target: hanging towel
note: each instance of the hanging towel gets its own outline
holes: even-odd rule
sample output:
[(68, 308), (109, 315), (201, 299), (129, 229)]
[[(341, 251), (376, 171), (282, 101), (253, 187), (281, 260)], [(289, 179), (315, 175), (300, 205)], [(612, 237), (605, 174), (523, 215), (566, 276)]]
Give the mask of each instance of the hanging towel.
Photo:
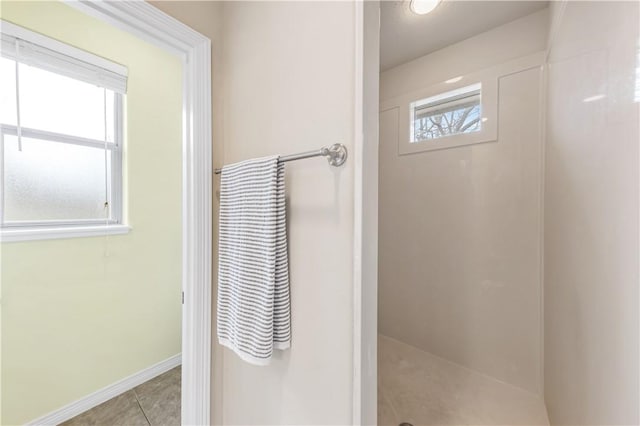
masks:
[(284, 164), (279, 161), (277, 155), (229, 165), (222, 168), (220, 190), (219, 245), (218, 299), (217, 304), (217, 330), (219, 342), (232, 350), (242, 359), (255, 365), (268, 365), (274, 349), (287, 349), (290, 345), (290, 303), (286, 227), (284, 172)]

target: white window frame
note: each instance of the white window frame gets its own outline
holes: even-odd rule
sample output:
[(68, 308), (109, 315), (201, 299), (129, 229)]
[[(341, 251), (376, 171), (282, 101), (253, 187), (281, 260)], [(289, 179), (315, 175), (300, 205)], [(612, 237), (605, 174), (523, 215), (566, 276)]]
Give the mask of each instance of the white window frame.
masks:
[[(513, 60), (494, 67), (463, 75), (459, 75), (441, 82), (395, 97), (380, 102), (380, 112), (398, 108), (399, 117), (398, 136), (398, 156), (423, 152), (453, 148), (490, 142), (497, 142), (498, 138), (499, 111), (498, 92), (500, 78), (514, 73), (541, 66), (544, 57), (542, 53), (537, 53)], [(413, 124), (411, 107), (412, 103), (458, 89), (480, 83), (481, 85), (481, 105), (482, 127), (480, 131), (452, 135), (440, 138), (415, 142), (411, 142)]]
[(415, 101), (410, 104), (410, 143), (421, 143), (437, 139), (448, 138), (460, 134), (468, 134), (481, 131), (482, 127), (482, 120), (478, 129), (467, 133), (458, 133), (436, 137), (437, 138), (416, 140), (415, 137), (415, 122), (417, 113), (428, 116), (431, 113), (440, 111), (445, 108), (451, 108), (469, 103), (468, 97), (478, 97), (481, 111), (482, 114), (482, 87), (481, 82), (458, 89), (450, 90), (441, 94)]
[[(466, 76), (454, 82), (437, 84), (408, 96), (400, 106), (401, 127), (398, 150), (400, 155), (410, 154), (427, 151), (445, 149), (493, 141), (497, 140), (497, 130), (498, 116), (497, 112), (498, 92), (498, 77), (486, 72), (478, 74)], [(466, 133), (460, 133), (432, 139), (413, 141), (413, 131), (414, 105), (418, 104), (428, 98), (432, 98), (474, 85), (480, 85), (481, 89), (480, 98), (481, 120), (481, 128), (477, 131)]]
[[(117, 90), (126, 89), (126, 68), (90, 53), (5, 21), (0, 19), (0, 32), (7, 35), (43, 48), (44, 54), (40, 51), (35, 61), (31, 57), (22, 62), (50, 71), (62, 71), (61, 74), (80, 81), (91, 81), (97, 68), (102, 74), (100, 80), (111, 81), (103, 87), (114, 92), (114, 141), (110, 142), (21, 126), (21, 137), (60, 143), (70, 144), (111, 151), (110, 179), (108, 191), (109, 195), (110, 218), (28, 221), (4, 222), (4, 196), (0, 197), (0, 241), (5, 242), (111, 235), (128, 233), (132, 228), (124, 223), (123, 176), (124, 111), (124, 95)], [(4, 188), (4, 135), (18, 136), (18, 127), (14, 125), (0, 124), (0, 179), (0, 188)], [(3, 55), (12, 60), (18, 59), (10, 52), (3, 52)], [(52, 54), (52, 64), (42, 63), (46, 60), (47, 54)], [(69, 64), (69, 70), (64, 70), (66, 60)], [(125, 76), (124, 87), (121, 76)], [(83, 69), (81, 65), (86, 65), (88, 69)]]

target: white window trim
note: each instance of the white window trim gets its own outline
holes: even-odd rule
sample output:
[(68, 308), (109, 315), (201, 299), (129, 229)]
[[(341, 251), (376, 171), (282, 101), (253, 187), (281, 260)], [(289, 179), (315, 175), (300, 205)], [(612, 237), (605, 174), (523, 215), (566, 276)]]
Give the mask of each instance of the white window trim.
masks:
[(129, 233), (132, 228), (127, 225), (114, 224), (104, 225), (94, 225), (44, 227), (18, 228), (12, 229), (6, 228), (2, 230), (1, 237), (2, 243), (9, 242), (18, 242), (38, 240), (64, 239), (69, 238), (92, 237), (99, 237), (109, 235), (123, 235)]
[[(400, 130), (398, 150), (400, 155), (410, 154), (427, 151), (444, 149), (481, 143), (497, 140), (498, 114), (498, 77), (491, 71), (467, 76), (454, 83), (440, 83), (415, 94), (400, 105)], [(412, 142), (413, 116), (411, 105), (424, 99), (437, 96), (444, 93), (476, 84), (481, 84), (480, 104), (481, 112), (481, 129), (475, 132), (454, 134), (438, 138)]]
[(480, 83), (476, 83), (462, 88), (465, 90), (450, 90), (439, 95), (432, 97), (424, 98), (410, 103), (410, 128), (409, 137), (412, 144), (428, 142), (434, 140), (442, 140), (446, 145), (452, 136), (461, 135), (468, 135), (482, 130), (482, 123), (479, 129), (472, 132), (440, 136), (436, 138), (420, 140), (415, 140), (415, 125), (416, 115), (428, 115), (433, 112), (442, 110), (445, 107), (450, 108), (469, 103), (469, 97), (477, 97), (480, 101), (480, 105), (482, 108), (482, 88)]
[[(116, 116), (115, 142), (106, 143), (102, 141), (35, 129), (21, 127), (22, 137), (49, 140), (49, 141), (90, 147), (98, 149), (107, 149), (113, 153), (110, 186), (112, 219), (45, 220), (41, 221), (16, 221), (5, 223), (0, 223), (0, 242), (14, 242), (52, 239), (59, 238), (86, 237), (106, 235), (120, 235), (128, 233), (132, 228), (124, 223), (124, 217), (122, 175), (122, 99), (117, 101)], [(17, 135), (17, 127), (12, 125), (0, 125), (0, 138), (4, 139), (4, 134)], [(0, 187), (3, 187), (3, 176), (0, 174)], [(3, 140), (0, 140), (0, 149), (3, 150)], [(2, 161), (2, 152), (0, 152), (0, 161)], [(4, 203), (4, 199), (0, 198), (0, 203)], [(115, 97), (122, 97), (116, 93)]]
[[(96, 84), (114, 92), (115, 109), (114, 114), (114, 142), (109, 142), (20, 126), (22, 137), (110, 150), (112, 154), (110, 190), (110, 198), (111, 219), (23, 221), (4, 222), (4, 218), (0, 216), (0, 242), (15, 242), (64, 238), (87, 237), (110, 235), (120, 235), (128, 233), (132, 227), (125, 225), (123, 199), (123, 141), (124, 137), (123, 120), (124, 106), (123, 93), (126, 88), (127, 68), (98, 56), (0, 19), (0, 33), (30, 43), (36, 48), (42, 47), (44, 52), (34, 60), (25, 61), (37, 67), (92, 84)], [(0, 124), (0, 149), (4, 149), (4, 134), (17, 136), (17, 125)], [(65, 63), (53, 58), (56, 67), (49, 67), (46, 63), (46, 55), (60, 55), (67, 60), (69, 69), (64, 69)], [(9, 49), (4, 49), (2, 55), (14, 60), (23, 59), (23, 54), (19, 58)], [(104, 76), (99, 73), (104, 69), (107, 74), (113, 74), (117, 78), (105, 79), (114, 84), (105, 84)], [(79, 75), (77, 70), (93, 70), (94, 74)], [(3, 177), (0, 174), (0, 188), (4, 188)], [(0, 152), (0, 162), (4, 153)], [(0, 196), (0, 204), (5, 201)], [(30, 59), (27, 54), (24, 58)]]
[[(122, 148), (123, 130), (122, 121), (123, 107), (121, 95), (116, 93), (115, 136), (115, 141), (107, 143), (103, 141), (25, 127), (21, 127), (22, 137), (27, 138), (39, 139), (100, 149), (107, 149), (112, 152), (112, 160), (110, 190), (111, 199), (110, 203), (112, 214), (112, 219), (88, 219), (66, 220), (18, 221), (3, 223), (0, 217), (0, 242), (12, 242), (21, 241), (19, 235), (29, 235), (24, 240), (34, 240), (33, 236), (41, 231), (44, 239), (51, 239), (53, 235), (60, 235), (60, 238), (68, 238), (67, 233), (52, 233), (48, 230), (43, 232), (45, 228), (61, 227), (60, 229), (70, 230), (76, 228), (88, 230), (94, 226), (101, 224), (105, 225), (125, 225), (123, 199), (123, 170), (122, 165), (123, 157)], [(0, 138), (4, 138), (4, 134), (17, 136), (17, 126), (0, 124)], [(86, 235), (70, 231), (69, 235), (92, 236), (87, 231)], [(3, 187), (3, 177), (0, 173), (0, 187)], [(14, 232), (18, 229), (29, 231), (25, 233)], [(0, 149), (3, 149), (3, 140), (0, 140)], [(0, 152), (0, 162), (4, 153)], [(5, 201), (0, 197), (0, 205)], [(115, 234), (122, 234), (120, 230)]]
[[(391, 109), (398, 108), (399, 114), (398, 139), (398, 155), (406, 155), (429, 151), (446, 149), (489, 142), (495, 142), (498, 138), (498, 97), (499, 79), (504, 76), (529, 69), (541, 66), (543, 62), (543, 51), (525, 57), (519, 58), (497, 66), (451, 79), (399, 96), (380, 102), (380, 112)], [(482, 87), (481, 98), (482, 127), (480, 131), (452, 135), (440, 138), (415, 142), (411, 142), (412, 121), (411, 104), (426, 98), (433, 97), (446, 92), (472, 85), (480, 83)]]

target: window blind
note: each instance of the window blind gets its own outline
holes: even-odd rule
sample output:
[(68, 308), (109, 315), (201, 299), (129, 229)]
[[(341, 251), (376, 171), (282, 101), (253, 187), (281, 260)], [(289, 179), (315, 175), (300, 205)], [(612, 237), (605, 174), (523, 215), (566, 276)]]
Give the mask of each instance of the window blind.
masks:
[(43, 37), (39, 40), (39, 35), (2, 20), (1, 25), (1, 55), (16, 61), (43, 69), (117, 92), (121, 94), (126, 94), (127, 84), (127, 68), (98, 56), (63, 43)]

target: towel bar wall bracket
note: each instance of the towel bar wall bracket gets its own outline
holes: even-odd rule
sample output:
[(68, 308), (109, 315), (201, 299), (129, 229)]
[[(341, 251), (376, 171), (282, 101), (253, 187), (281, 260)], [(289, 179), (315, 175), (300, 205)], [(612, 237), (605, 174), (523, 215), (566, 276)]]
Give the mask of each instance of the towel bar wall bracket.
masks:
[[(323, 147), (319, 150), (284, 156), (280, 157), (280, 161), (285, 162), (321, 156), (326, 157), (329, 164), (334, 167), (338, 167), (344, 164), (348, 156), (347, 148), (342, 144), (337, 143), (327, 147)], [(215, 174), (221, 174), (221, 169), (215, 169)]]
[(338, 167), (344, 164), (347, 158), (347, 151), (346, 147), (342, 144), (332, 144), (329, 148), (324, 147), (321, 149), (322, 155), (326, 157), (329, 164), (334, 167)]

